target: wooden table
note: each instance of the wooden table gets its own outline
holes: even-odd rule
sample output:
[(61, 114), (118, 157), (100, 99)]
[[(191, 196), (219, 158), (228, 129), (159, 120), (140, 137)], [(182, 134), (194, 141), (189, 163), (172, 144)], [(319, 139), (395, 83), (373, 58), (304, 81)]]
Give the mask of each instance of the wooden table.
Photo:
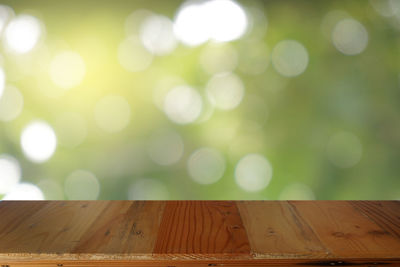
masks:
[(162, 266), (167, 267), (190, 266), (298, 266), (400, 266), (400, 201), (395, 201), (0, 201), (0, 267), (32, 266)]

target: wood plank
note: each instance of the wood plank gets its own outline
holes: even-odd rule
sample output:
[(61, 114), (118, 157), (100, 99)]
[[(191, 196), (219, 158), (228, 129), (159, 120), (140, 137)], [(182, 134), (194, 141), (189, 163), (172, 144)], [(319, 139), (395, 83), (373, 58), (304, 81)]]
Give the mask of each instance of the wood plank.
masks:
[(331, 256), (329, 251), (321, 242), (317, 237), (310, 226), (305, 222), (300, 213), (285, 201), (240, 201), (237, 204), (249, 238), (253, 254), (258, 258), (325, 258)]
[(108, 204), (106, 208), (82, 237), (76, 247), (71, 251), (72, 253), (115, 254), (123, 254), (128, 253), (142, 259), (144, 255), (151, 256), (165, 203), (154, 201), (113, 201)]
[(358, 210), (382, 228), (386, 232), (399, 239), (400, 239), (400, 201), (350, 201), (349, 203)]
[(334, 257), (342, 259), (358, 257), (361, 258), (396, 258), (400, 257), (400, 240), (389, 233), (361, 213), (346, 201), (289, 201), (293, 208), (298, 210), (313, 230), (324, 245), (330, 250)]
[(174, 267), (237, 266), (400, 266), (400, 201), (232, 201), (0, 201), (0, 267), (57, 266), (153, 266)]
[[(47, 201), (17, 202), (10, 203), (10, 207), (14, 208), (13, 212), (6, 212), (4, 209), (0, 210), (1, 214), (0, 227), (1, 231), (0, 236), (0, 253), (36, 254), (43, 253), (55, 253), (59, 254), (71, 252), (72, 248), (76, 246), (82, 236), (107, 205), (107, 201)], [(34, 208), (38, 205), (42, 205), (40, 209)], [(7, 215), (11, 213), (13, 214), (9, 219)], [(15, 221), (11, 220), (16, 217)]]
[(154, 255), (171, 254), (175, 257), (180, 254), (183, 257), (188, 256), (194, 258), (202, 258), (204, 255), (221, 257), (225, 254), (231, 257), (243, 256), (250, 257), (250, 248), (247, 236), (236, 205), (234, 201), (170, 201), (166, 205), (154, 250)]
[[(26, 222), (26, 220), (34, 214), (39, 210), (43, 208), (48, 202), (34, 201), (29, 201), (25, 202), (17, 201), (0, 201), (0, 240), (3, 240), (3, 237), (11, 233), (22, 224)], [(0, 242), (0, 252), (1, 250), (1, 244), (4, 242)]]
[(297, 259), (293, 260), (287, 259), (264, 259), (242, 260), (227, 260), (168, 260), (136, 261), (101, 261), (97, 260), (91, 261), (65, 261), (43, 262), (6, 262), (7, 267), (86, 267), (97, 266), (120, 267), (208, 267), (212, 266), (231, 267), (249, 267), (253, 266), (284, 267), (301, 267), (332, 266), (348, 266), (371, 267), (395, 267), (400, 266), (400, 259), (388, 259), (375, 260), (367, 259), (363, 260), (358, 259), (336, 260), (311, 260)]

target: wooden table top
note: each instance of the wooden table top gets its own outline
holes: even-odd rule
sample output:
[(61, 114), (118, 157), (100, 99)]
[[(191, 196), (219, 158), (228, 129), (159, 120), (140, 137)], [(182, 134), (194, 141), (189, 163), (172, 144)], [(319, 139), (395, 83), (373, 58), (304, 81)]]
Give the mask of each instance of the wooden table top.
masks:
[(400, 201), (0, 201), (0, 266), (171, 266), (309, 266), (400, 266)]

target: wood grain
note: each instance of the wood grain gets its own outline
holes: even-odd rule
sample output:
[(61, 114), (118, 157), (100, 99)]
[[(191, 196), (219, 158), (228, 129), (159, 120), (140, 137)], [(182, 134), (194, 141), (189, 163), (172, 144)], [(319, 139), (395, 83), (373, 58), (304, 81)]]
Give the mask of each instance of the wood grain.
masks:
[(299, 212), (285, 201), (278, 202), (264, 201), (239, 201), (238, 206), (247, 231), (252, 249), (257, 258), (308, 258), (314, 256), (324, 258), (330, 256), (330, 251), (324, 246), (310, 227), (304, 220)]
[(386, 232), (400, 240), (400, 202), (388, 201), (350, 201), (349, 203), (359, 211), (382, 228)]
[(400, 239), (393, 236), (383, 229), (369, 218), (365, 216), (346, 201), (321, 201), (317, 202), (303, 201), (288, 201), (303, 217), (319, 238), (335, 257), (340, 258), (365, 257), (387, 258), (400, 257)]
[[(6, 205), (15, 210), (11, 213), (17, 213), (22, 219), (13, 220), (17, 215), (8, 216), (9, 213), (2, 213), (0, 223), (0, 241), (0, 249), (1, 253), (27, 253), (31, 254), (48, 253), (56, 253), (60, 254), (70, 252), (77, 244), (80, 240), (80, 238), (88, 229), (108, 204), (104, 201), (87, 202), (79, 201), (74, 202), (62, 201), (54, 201), (32, 202), (41, 205), (41, 208), (37, 208), (31, 209), (32, 204), (24, 205), (17, 201), (12, 202), (1, 202), (2, 205)], [(2, 208), (0, 212), (4, 212)]]
[(146, 266), (180, 267), (187, 266), (199, 267), (214, 266), (289, 266), (400, 266), (400, 201), (395, 201), (0, 201), (0, 267), (119, 266), (123, 267)]
[(279, 259), (272, 259), (232, 260), (224, 259), (226, 260), (160, 260), (144, 261), (140, 260), (134, 261), (122, 261), (118, 260), (112, 261), (104, 261), (98, 260), (90, 261), (68, 261), (38, 262), (11, 262), (3, 263), (11, 267), (81, 267), (98, 266), (121, 267), (202, 267), (218, 266), (222, 267), (247, 267), (256, 266), (293, 267), (299, 267), (334, 266), (347, 266), (370, 267), (399, 267), (399, 260), (389, 260), (385, 259), (381, 260), (362, 260), (358, 259), (338, 260), (309, 260), (299, 259), (295, 260)]
[(134, 202), (128, 201), (117, 201), (115, 202), (109, 202), (105, 210), (99, 216), (87, 232), (81, 236), (79, 244), (72, 249), (72, 253), (109, 253), (113, 254), (128, 253), (139, 256), (150, 255), (155, 243), (162, 213), (165, 203), (152, 201), (138, 201)]
[(240, 216), (235, 202), (229, 201), (186, 201), (182, 202), (178, 201), (167, 202), (160, 227), (156, 244), (154, 248), (154, 254), (179, 254), (184, 255), (188, 254), (193, 255), (209, 255), (228, 254), (231, 258), (240, 255), (250, 255), (250, 249), (248, 239)]

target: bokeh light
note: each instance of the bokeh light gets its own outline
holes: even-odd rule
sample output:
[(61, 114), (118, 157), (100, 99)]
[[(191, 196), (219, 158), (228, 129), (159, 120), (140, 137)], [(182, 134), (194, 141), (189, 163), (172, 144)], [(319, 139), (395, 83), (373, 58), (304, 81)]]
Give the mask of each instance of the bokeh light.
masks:
[(246, 14), (242, 7), (236, 2), (229, 0), (209, 0), (204, 2), (196, 1), (188, 1), (183, 4), (176, 16), (174, 26), (174, 31), (178, 39), (183, 43), (189, 46), (197, 46), (209, 40), (212, 40), (218, 42), (225, 42), (234, 40), (240, 38), (246, 31), (248, 22)]
[(247, 28), (247, 17), (245, 12), (241, 6), (237, 2), (229, 0), (211, 0), (204, 3), (205, 8), (204, 15), (207, 16), (207, 22), (203, 20), (203, 23), (209, 27), (210, 33), (210, 38), (215, 41), (219, 42), (223, 42), (235, 40), (241, 37), (245, 32)]
[(362, 156), (362, 145), (358, 137), (351, 133), (347, 132), (338, 132), (331, 136), (326, 147), (327, 155), (330, 161), (335, 165), (340, 168), (348, 168), (353, 166), (359, 162)]
[(209, 39), (209, 31), (204, 20), (205, 17), (204, 4), (200, 2), (189, 2), (183, 4), (176, 16), (174, 23), (174, 32), (176, 36), (180, 41), (186, 45), (191, 46), (196, 46), (201, 44), (205, 42)]
[(8, 22), (14, 15), (14, 11), (8, 6), (4, 5), (0, 5), (0, 34), (4, 31), (5, 27)]
[(168, 92), (172, 89), (176, 87), (180, 86), (185, 83), (183, 79), (181, 77), (177, 76), (167, 76), (160, 79), (156, 82), (156, 84), (153, 89), (153, 101), (156, 107), (163, 111), (164, 109), (164, 104), (165, 98)]
[(136, 72), (145, 70), (149, 67), (153, 60), (153, 55), (148, 51), (145, 48), (137, 36), (130, 36), (119, 44), (118, 49), (118, 58), (119, 62), (122, 66), (122, 67), (131, 72)]
[(173, 24), (171, 20), (167, 17), (160, 15), (154, 15), (146, 18), (142, 23), (140, 31), (140, 37), (143, 44), (146, 49), (150, 52), (157, 55), (165, 55), (171, 53), (175, 48), (177, 44), (173, 31)]
[(141, 30), (142, 24), (147, 18), (155, 15), (155, 13), (149, 10), (141, 8), (135, 10), (126, 17), (124, 25), (125, 35), (129, 37), (130, 36), (139, 36)]
[(13, 187), (11, 191), (6, 194), (3, 198), (3, 200), (44, 200), (44, 196), (41, 190), (36, 185), (29, 183), (20, 183)]
[(334, 29), (338, 22), (344, 19), (350, 18), (351, 17), (346, 11), (342, 10), (330, 10), (324, 17), (322, 21), (320, 26), (322, 33), (326, 39), (331, 41), (332, 39), (332, 33)]
[(96, 176), (92, 173), (88, 171), (84, 170), (75, 170), (66, 178), (64, 188), (66, 197), (70, 200), (95, 200), (98, 198), (100, 191), (100, 184)]
[(225, 72), (214, 75), (207, 84), (206, 89), (208, 98), (213, 105), (217, 108), (224, 110), (228, 110), (236, 108), (242, 100), (245, 91), (243, 83), (239, 77), (233, 73)]
[(80, 84), (84, 78), (86, 70), (85, 64), (82, 58), (78, 53), (71, 51), (63, 51), (58, 54), (52, 59), (49, 70), (52, 81), (58, 86), (64, 89), (69, 89), (74, 87)]
[(236, 166), (235, 171), (235, 181), (239, 187), (246, 191), (259, 191), (265, 189), (268, 185), (272, 177), (272, 167), (270, 163), (263, 155), (257, 154), (248, 154), (240, 159)]
[(19, 116), (23, 109), (23, 96), (19, 90), (16, 87), (9, 85), (5, 88), (3, 95), (0, 98), (0, 120), (8, 122), (13, 120), (17, 118)]
[(355, 20), (350, 18), (346, 18), (338, 22), (333, 30), (332, 35), (332, 40), (335, 47), (341, 52), (347, 55), (354, 55), (359, 54), (365, 50), (367, 46), (368, 42), (368, 34), (365, 28), (362, 24)]
[(196, 90), (191, 87), (183, 85), (184, 86), (179, 86), (172, 89), (167, 93), (164, 102), (164, 111), (170, 120), (176, 123), (181, 124), (185, 124), (193, 122), (198, 118), (202, 110), (202, 99), (200, 95)]
[(3, 68), (0, 67), (0, 99), (4, 91), (6, 80), (5, 74)]
[(291, 77), (297, 76), (301, 74), (306, 70), (308, 63), (308, 52), (302, 44), (297, 41), (293, 40), (285, 40), (279, 42), (274, 48), (272, 52), (272, 62), (275, 69), (278, 73), (284, 76)]
[(57, 143), (57, 138), (52, 127), (44, 121), (40, 120), (36, 120), (29, 123), (23, 130), (21, 136), (21, 145), (23, 152), (28, 159), (32, 161), (37, 163), (41, 163), (47, 161), (54, 153), (56, 149)]
[(9, 155), (3, 154), (1, 155), (0, 156), (0, 195), (2, 194), (6, 194), (9, 192), (17, 185), (21, 178), (21, 168), (19, 163), (16, 159)]
[(380, 0), (376, 1), (370, 0), (370, 3), (375, 10), (381, 15), (385, 17), (389, 17), (394, 15), (396, 14), (396, 10), (394, 7), (395, 4), (393, 4), (399, 1), (393, 0)]
[(247, 16), (248, 22), (248, 30), (245, 36), (249, 38), (248, 40), (255, 41), (259, 40), (264, 38), (266, 34), (268, 26), (268, 20), (266, 15), (264, 11), (264, 3), (261, 1), (256, 1), (247, 6), (246, 9)]
[(14, 52), (19, 53), (26, 53), (33, 49), (36, 45), (40, 39), (42, 32), (40, 21), (36, 17), (29, 15), (25, 14), (21, 14), (12, 19), (8, 24), (5, 30), (4, 39), (5, 44), (7, 48)]
[(329, 0), (311, 3), (304, 1), (221, 0), (141, 1), (82, 1), (76, 2), (13, 0), (2, 0), (0, 8), (0, 198), (67, 199), (103, 199), (398, 199), (400, 184), (399, 178), (400, 136), (398, 37), (400, 30), (400, 1), (391, 0), (349, 1), (345, 3)]
[(106, 132), (113, 133), (118, 132), (122, 130), (127, 127), (130, 122), (131, 116), (131, 109), (129, 104), (125, 98), (121, 96), (117, 95), (107, 95), (100, 99), (97, 103), (95, 107), (94, 113), (94, 117), (97, 124), (100, 128)]
[(223, 176), (226, 167), (225, 160), (221, 153), (217, 150), (210, 148), (200, 148), (192, 153), (188, 161), (187, 166), (190, 177), (196, 182), (200, 184), (211, 184), (216, 182)]

